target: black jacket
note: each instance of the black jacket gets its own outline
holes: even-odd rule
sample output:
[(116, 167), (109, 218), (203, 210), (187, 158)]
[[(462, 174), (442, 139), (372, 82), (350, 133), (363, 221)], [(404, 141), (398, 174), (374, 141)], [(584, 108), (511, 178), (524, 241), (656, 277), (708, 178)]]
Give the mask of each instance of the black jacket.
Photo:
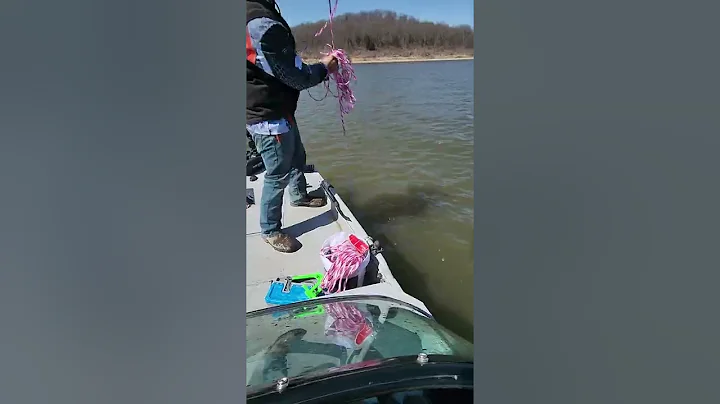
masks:
[[(262, 121), (293, 117), (296, 109), (300, 91), (290, 87), (266, 72), (256, 64), (257, 51), (252, 44), (248, 33), (248, 37), (246, 41), (247, 67), (247, 98), (246, 117), (248, 125)], [(289, 42), (289, 44), (279, 44), (295, 51), (295, 40), (287, 23), (276, 8), (273, 0), (247, 0), (247, 23), (254, 19), (265, 17), (278, 22), (288, 30), (284, 35), (276, 35), (271, 40)]]

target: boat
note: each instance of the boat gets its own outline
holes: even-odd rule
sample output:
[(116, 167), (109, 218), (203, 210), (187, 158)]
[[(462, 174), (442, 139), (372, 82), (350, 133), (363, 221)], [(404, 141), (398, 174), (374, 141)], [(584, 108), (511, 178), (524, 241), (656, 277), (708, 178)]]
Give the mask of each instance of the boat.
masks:
[[(403, 403), (472, 402), (473, 384), (473, 345), (437, 322), (423, 302), (405, 292), (393, 275), (382, 253), (382, 246), (367, 233), (334, 187), (310, 164), (304, 172), (311, 192), (323, 192), (329, 202), (322, 208), (291, 207), (286, 191), (283, 207), (283, 230), (299, 238), (301, 250), (291, 254), (278, 253), (261, 239), (259, 224), (259, 203), (264, 181), (261, 164), (248, 153), (246, 232), (247, 262), (246, 302), (247, 374), (247, 403)], [(363, 274), (349, 281), (345, 291), (284, 304), (268, 304), (266, 298), (272, 283), (290, 282), (293, 277), (324, 271), (319, 252), (326, 239), (340, 232), (353, 235), (366, 242), (370, 252), (370, 260)]]

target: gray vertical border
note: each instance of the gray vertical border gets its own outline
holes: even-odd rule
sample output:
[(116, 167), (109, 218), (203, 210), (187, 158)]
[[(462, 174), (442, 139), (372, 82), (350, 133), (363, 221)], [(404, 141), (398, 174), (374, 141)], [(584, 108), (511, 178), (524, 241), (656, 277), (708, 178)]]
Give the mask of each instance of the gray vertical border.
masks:
[(720, 346), (719, 301), (720, 189), (718, 185), (720, 135), (720, 57), (717, 52), (718, 2), (626, 0), (594, 1), (489, 0), (476, 2), (475, 157), (475, 295), (476, 403), (719, 403)]
[(245, 161), (244, 111), (245, 102), (243, 1), (115, 0), (7, 1), (0, 6), (0, 299), (0, 403), (108, 404), (121, 403), (245, 403)]
[[(474, 121), (473, 125), (475, 134), (474, 145), (474, 177), (473, 181), (474, 203), (474, 217), (473, 260), (474, 271), (473, 278), (474, 290), (478, 291), (482, 289), (480, 274), (482, 264), (482, 251), (480, 239), (477, 235), (478, 231), (478, 217), (483, 214), (482, 207), (477, 196), (481, 186), (478, 162), (480, 158), (480, 144), (482, 137), (477, 123), (482, 114), (477, 99), (482, 78), (480, 73), (481, 55), (481, 45), (482, 36), (479, 28), (484, 20), (481, 16), (481, 1), (475, 0), (474, 5), (474, 76), (473, 80), (474, 92)], [(474, 403), (482, 402), (485, 398), (482, 388), (482, 377), (479, 369), (482, 365), (479, 359), (483, 356), (480, 348), (482, 340), (482, 317), (480, 307), (481, 303), (476, 293), (473, 293), (473, 334), (475, 354), (474, 383)]]
[[(242, 365), (240, 373), (238, 386), (241, 386), (242, 396), (238, 401), (240, 403), (246, 403), (246, 387), (245, 383), (247, 370), (246, 361), (247, 356), (246, 321), (246, 311), (247, 303), (246, 299), (247, 259), (247, 243), (243, 242), (239, 249), (241, 253), (240, 255), (244, 258), (241, 266), (242, 292), (241, 306), (243, 315), (240, 327), (242, 338), (239, 342), (240, 352), (242, 359)], [(246, 77), (239, 77), (241, 81), (240, 113), (243, 124), (243, 131), (245, 124), (245, 110), (247, 101), (246, 92), (246, 86), (247, 82)], [(247, 234), (246, 229), (247, 227), (245, 209), (245, 205), (243, 205), (242, 221), (244, 234)], [(245, 47), (246, 35), (245, 23), (242, 23), (242, 41), (241, 47)], [(240, 1), (240, 9), (242, 16), (246, 16), (246, 1)], [(243, 172), (243, 189), (245, 189), (246, 179), (245, 172)], [(243, 141), (246, 146), (242, 156), (246, 156), (247, 142)], [(245, 71), (241, 76), (247, 76)], [(242, 65), (246, 64), (244, 60)]]

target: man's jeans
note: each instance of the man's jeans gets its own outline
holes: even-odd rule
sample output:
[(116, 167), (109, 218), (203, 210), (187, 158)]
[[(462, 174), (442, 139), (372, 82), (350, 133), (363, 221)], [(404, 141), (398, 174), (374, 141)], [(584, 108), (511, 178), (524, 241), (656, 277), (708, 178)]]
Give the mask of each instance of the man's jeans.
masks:
[(282, 227), (281, 221), (284, 190), (289, 184), (290, 199), (295, 203), (307, 197), (307, 187), (303, 169), (306, 163), (306, 154), (297, 126), (293, 123), (290, 127), (290, 131), (279, 135), (272, 135), (250, 132), (266, 168), (264, 184), (260, 204), (260, 224), (262, 235), (268, 235), (279, 232)]

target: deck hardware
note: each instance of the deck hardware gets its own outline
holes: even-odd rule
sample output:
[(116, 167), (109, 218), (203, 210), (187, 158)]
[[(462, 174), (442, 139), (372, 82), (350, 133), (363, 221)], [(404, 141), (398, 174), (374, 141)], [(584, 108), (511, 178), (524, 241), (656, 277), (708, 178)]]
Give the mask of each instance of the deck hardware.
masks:
[(283, 377), (279, 379), (278, 379), (276, 383), (276, 391), (281, 394), (287, 387), (289, 383), (289, 379), (287, 377)]
[(375, 255), (381, 254), (384, 250), (378, 240), (374, 240), (372, 237), (368, 236), (365, 241), (366, 243), (369, 247), (372, 254)]
[(293, 283), (293, 279), (290, 277), (286, 277), (284, 285), (282, 291), (282, 293), (289, 293)]
[(349, 222), (353, 221), (342, 211), (336, 198), (334, 192), (334, 188), (327, 180), (323, 180), (320, 184), (320, 187), (324, 192), (331, 203), (331, 205), (338, 213), (342, 218)]
[(418, 364), (423, 365), (428, 363), (429, 359), (428, 360), (428, 355), (425, 353), (419, 353), (416, 360)]

